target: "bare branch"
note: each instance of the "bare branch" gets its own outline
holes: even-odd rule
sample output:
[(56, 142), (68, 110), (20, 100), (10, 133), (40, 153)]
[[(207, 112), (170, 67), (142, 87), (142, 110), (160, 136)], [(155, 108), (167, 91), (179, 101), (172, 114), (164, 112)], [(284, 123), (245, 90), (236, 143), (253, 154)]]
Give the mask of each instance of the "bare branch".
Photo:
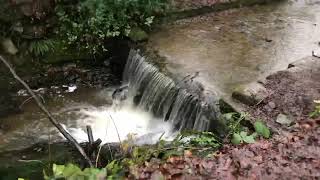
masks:
[(16, 80), (17, 80), (26, 88), (28, 92), (32, 97), (35, 101), (40, 109), (45, 113), (50, 121), (59, 131), (68, 141), (72, 143), (83, 157), (92, 168), (93, 166), (93, 165), (90, 159), (87, 155), (84, 150), (76, 140), (77, 139), (74, 139), (72, 135), (67, 132), (62, 126), (61, 124), (57, 122), (57, 121), (47, 109), (46, 109), (41, 101), (38, 96), (35, 95), (35, 94), (27, 84), (17, 75), (15, 71), (7, 61), (0, 55), (0, 60), (4, 63)]

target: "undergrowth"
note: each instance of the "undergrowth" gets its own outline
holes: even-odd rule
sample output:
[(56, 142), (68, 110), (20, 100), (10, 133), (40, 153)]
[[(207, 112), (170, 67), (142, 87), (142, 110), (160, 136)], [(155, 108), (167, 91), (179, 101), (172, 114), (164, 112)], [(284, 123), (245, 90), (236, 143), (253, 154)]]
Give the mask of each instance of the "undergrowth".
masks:
[(42, 40), (37, 40), (31, 41), (29, 45), (28, 52), (37, 57), (43, 56), (47, 53), (54, 50), (56, 43), (54, 40), (48, 39), (40, 39)]
[[(132, 148), (125, 148), (123, 153), (125, 157), (120, 159), (116, 159), (112, 161), (103, 168), (92, 168), (80, 169), (78, 165), (72, 164), (59, 165), (53, 164), (51, 172), (44, 172), (44, 176), (46, 180), (61, 179), (65, 179), (69, 180), (78, 179), (123, 179), (130, 168), (132, 169), (149, 161), (152, 159), (156, 159), (164, 161), (171, 157), (178, 156), (183, 156), (187, 152), (191, 153), (198, 156), (204, 156), (206, 157), (212, 154), (222, 146), (222, 140), (218, 138), (215, 134), (208, 132), (195, 132), (190, 131), (186, 132), (183, 132), (176, 136), (176, 137), (173, 141), (169, 142), (162, 140), (160, 140), (157, 144), (153, 145), (137, 146), (132, 146)], [(121, 147), (129, 147), (124, 145)], [(122, 142), (125, 143), (131, 143), (129, 142)]]
[(168, 0), (83, 0), (73, 4), (65, 4), (65, 1), (59, 0), (56, 9), (56, 13), (58, 17), (59, 27), (56, 33), (63, 38), (66, 45), (78, 47), (83, 50), (87, 50), (94, 54), (105, 51), (107, 51), (105, 44), (105, 40), (109, 38), (129, 36), (134, 29), (148, 29), (154, 21), (155, 16), (158, 16), (164, 14), (168, 5)]
[(253, 127), (248, 126), (244, 126), (246, 119), (248, 115), (245, 113), (228, 113), (223, 115), (225, 120), (227, 121), (229, 129), (229, 133), (227, 137), (232, 136), (230, 141), (232, 142), (230, 143), (237, 145), (237, 144), (248, 143), (246, 144), (254, 143), (256, 142), (256, 138), (261, 137), (265, 138), (269, 138), (271, 133), (270, 132), (269, 128), (265, 125), (263, 121), (259, 120), (256, 121), (253, 125)]

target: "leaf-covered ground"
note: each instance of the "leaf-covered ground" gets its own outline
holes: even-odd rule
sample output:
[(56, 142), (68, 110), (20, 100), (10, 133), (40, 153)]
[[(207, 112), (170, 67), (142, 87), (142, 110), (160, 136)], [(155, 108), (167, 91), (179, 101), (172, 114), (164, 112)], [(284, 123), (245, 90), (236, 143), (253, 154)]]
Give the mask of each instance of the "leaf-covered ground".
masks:
[(165, 163), (153, 158), (150, 162), (145, 162), (143, 166), (131, 168), (129, 178), (132, 179), (156, 179), (160, 178), (169, 179), (316, 179), (320, 177), (320, 119), (312, 120), (308, 120), (303, 123), (296, 124), (293, 132), (282, 135), (275, 135), (271, 140), (260, 140), (253, 144), (237, 145), (237, 146), (228, 144), (223, 146), (221, 150), (213, 154), (211, 158), (201, 158), (193, 156), (189, 151), (185, 152), (184, 156), (178, 157), (171, 157)]

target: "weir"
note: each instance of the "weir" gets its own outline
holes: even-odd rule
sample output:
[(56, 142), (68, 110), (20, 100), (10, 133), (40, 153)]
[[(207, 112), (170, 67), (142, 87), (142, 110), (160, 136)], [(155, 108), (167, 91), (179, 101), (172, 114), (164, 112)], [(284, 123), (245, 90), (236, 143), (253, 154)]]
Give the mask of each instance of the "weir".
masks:
[(129, 54), (123, 77), (123, 82), (128, 85), (128, 95), (134, 104), (146, 111), (150, 112), (158, 118), (173, 124), (174, 130), (185, 130), (208, 131), (220, 132), (220, 131), (223, 126), (219, 120), (220, 112), (217, 100), (215, 97), (206, 97), (201, 86), (193, 82), (192, 79), (185, 78), (179, 81), (167, 75), (152, 63), (152, 60), (145, 57), (137, 50), (132, 49)]

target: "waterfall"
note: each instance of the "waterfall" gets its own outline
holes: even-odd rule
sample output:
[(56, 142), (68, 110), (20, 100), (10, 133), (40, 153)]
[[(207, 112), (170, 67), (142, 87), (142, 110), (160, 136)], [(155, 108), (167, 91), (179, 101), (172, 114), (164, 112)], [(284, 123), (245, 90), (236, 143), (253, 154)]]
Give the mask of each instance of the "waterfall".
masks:
[(135, 50), (131, 50), (129, 54), (123, 77), (123, 82), (128, 84), (129, 92), (128, 90), (128, 95), (137, 106), (145, 110), (153, 113), (158, 118), (163, 119), (161, 120), (171, 122), (176, 130), (185, 130), (208, 131), (216, 131), (221, 122), (218, 120), (220, 113), (216, 100), (210, 100), (203, 95), (203, 93), (196, 91), (192, 87), (180, 82), (174, 80), (162, 72), (145, 57), (141, 55), (139, 51)]

